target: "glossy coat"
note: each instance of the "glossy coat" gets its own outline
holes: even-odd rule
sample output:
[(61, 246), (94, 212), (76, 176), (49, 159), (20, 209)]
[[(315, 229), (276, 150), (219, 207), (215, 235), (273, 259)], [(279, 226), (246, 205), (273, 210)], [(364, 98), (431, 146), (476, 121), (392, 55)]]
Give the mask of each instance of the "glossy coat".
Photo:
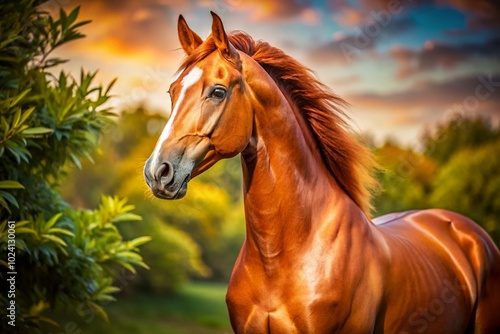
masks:
[[(326, 90), (308, 71), (289, 56), (263, 42), (255, 42), (247, 34), (237, 33), (228, 36), (219, 17), (213, 13), (212, 35), (204, 41), (189, 28), (181, 15), (178, 27), (181, 44), (188, 57), (181, 66), (179, 77), (170, 88), (176, 115), (145, 167), (146, 180), (156, 195), (166, 199), (183, 197), (190, 179), (207, 169), (220, 159), (242, 154), (246, 224), (246, 238), (234, 267), (227, 294), (227, 302), (232, 328), (238, 333), (500, 333), (500, 253), (486, 232), (470, 219), (452, 212), (436, 209), (391, 214), (370, 220), (365, 187), (371, 181), (366, 173), (371, 160), (368, 153), (346, 129), (341, 110), (342, 100)], [(199, 80), (192, 80), (194, 67), (201, 72)]]

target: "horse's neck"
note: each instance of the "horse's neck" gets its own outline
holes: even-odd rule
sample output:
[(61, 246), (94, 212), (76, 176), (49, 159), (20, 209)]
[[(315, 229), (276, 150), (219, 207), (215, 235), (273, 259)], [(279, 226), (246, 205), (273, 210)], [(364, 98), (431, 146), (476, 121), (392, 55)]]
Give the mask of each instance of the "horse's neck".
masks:
[(341, 189), (326, 167), (316, 143), (307, 125), (298, 111), (290, 107), (289, 101), (282, 94), (277, 94), (277, 100), (255, 108), (255, 132), (250, 145), (243, 153), (244, 197), (247, 228), (247, 251), (257, 251), (265, 265), (272, 266), (273, 260), (285, 254), (290, 255), (302, 253), (300, 249), (315, 241), (317, 233), (321, 233), (329, 238), (336, 238), (338, 234), (347, 233), (353, 226), (353, 213), (362, 215), (361, 211)]

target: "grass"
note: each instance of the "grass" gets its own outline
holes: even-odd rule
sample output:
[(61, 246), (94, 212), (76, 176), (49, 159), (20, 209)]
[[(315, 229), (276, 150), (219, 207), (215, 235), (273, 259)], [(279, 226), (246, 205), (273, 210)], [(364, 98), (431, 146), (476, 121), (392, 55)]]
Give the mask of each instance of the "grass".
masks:
[(78, 317), (60, 322), (63, 327), (51, 332), (54, 334), (59, 332), (84, 334), (88, 333), (125, 334), (131, 333), (138, 334), (148, 334), (152, 333), (165, 334), (219, 334), (232, 333), (227, 313), (225, 301), (226, 285), (209, 283), (188, 283), (182, 289), (172, 296), (166, 297), (137, 296), (126, 299), (120, 299), (105, 307), (110, 319), (110, 324), (98, 318), (89, 321), (90, 316)]

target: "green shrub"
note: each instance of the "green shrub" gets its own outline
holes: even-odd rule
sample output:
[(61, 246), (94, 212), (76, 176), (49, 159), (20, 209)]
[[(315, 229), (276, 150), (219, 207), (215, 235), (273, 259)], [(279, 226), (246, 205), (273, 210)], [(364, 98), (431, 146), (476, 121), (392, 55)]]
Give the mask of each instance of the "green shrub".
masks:
[[(43, 322), (56, 323), (47, 316), (46, 309), (73, 305), (77, 311), (107, 317), (100, 304), (113, 300), (111, 294), (119, 290), (113, 283), (120, 279), (121, 267), (135, 274), (135, 266), (146, 267), (137, 247), (149, 241), (150, 237), (140, 237), (130, 241), (124, 241), (115, 224), (125, 221), (139, 221), (141, 217), (131, 212), (134, 208), (121, 199), (103, 196), (99, 208), (92, 211), (73, 208), (62, 200), (58, 190), (61, 180), (70, 166), (80, 167), (80, 159), (87, 157), (97, 148), (102, 131), (111, 121), (112, 113), (103, 106), (108, 99), (113, 82), (105, 88), (92, 84), (96, 74), (82, 70), (78, 81), (63, 71), (57, 73), (53, 67), (67, 60), (51, 57), (52, 51), (65, 43), (84, 37), (78, 30), (85, 22), (77, 22), (78, 8), (68, 13), (61, 9), (57, 20), (39, 8), (41, 1), (27, 0), (8, 0), (0, 2), (2, 17), (0, 24), (0, 261), (2, 286), (8, 289), (15, 287), (15, 296), (2, 291), (0, 301), (2, 332), (22, 332), (29, 328), (37, 327)], [(5, 284), (6, 280), (15, 276), (15, 285)], [(8, 321), (15, 319), (15, 327), (8, 325)], [(14, 302), (11, 313), (7, 308)]]

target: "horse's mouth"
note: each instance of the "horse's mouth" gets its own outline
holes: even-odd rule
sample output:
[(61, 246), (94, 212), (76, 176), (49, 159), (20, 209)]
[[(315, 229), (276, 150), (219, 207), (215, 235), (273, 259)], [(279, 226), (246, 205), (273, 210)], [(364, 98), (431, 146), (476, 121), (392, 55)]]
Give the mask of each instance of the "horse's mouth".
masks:
[(174, 189), (168, 189), (169, 187), (165, 188), (155, 187), (150, 187), (152, 192), (155, 197), (166, 200), (171, 200), (180, 199), (184, 197), (186, 195), (187, 191), (188, 183), (190, 179), (191, 175), (188, 173), (184, 178), (180, 185)]
[(177, 192), (175, 195), (172, 199), (180, 199), (184, 197), (186, 195), (187, 191), (188, 183), (190, 179), (190, 174), (188, 174), (184, 179), (181, 184), (181, 185), (177, 191)]

